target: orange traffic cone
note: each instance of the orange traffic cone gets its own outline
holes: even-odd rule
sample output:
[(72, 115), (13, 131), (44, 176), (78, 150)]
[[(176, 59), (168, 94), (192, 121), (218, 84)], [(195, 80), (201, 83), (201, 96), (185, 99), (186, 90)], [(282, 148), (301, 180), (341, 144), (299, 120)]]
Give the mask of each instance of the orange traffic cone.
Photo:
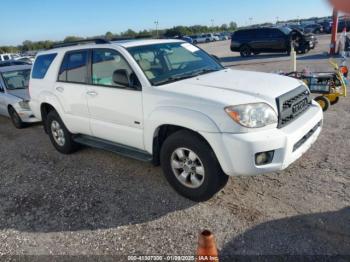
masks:
[(218, 256), (218, 252), (214, 236), (210, 231), (206, 230), (199, 235), (199, 236), (196, 262), (213, 261), (219, 261)]

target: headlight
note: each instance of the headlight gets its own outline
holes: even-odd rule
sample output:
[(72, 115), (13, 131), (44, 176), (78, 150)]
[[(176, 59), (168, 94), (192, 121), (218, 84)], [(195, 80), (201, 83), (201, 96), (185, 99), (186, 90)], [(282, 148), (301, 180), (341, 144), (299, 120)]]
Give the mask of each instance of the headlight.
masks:
[(236, 122), (241, 125), (245, 127), (252, 128), (258, 128), (277, 123), (278, 119), (277, 115), (273, 108), (268, 105), (264, 103), (256, 103), (254, 104), (247, 104), (243, 105), (231, 106), (225, 108), (226, 113)]
[(21, 101), (20, 100), (19, 105), (21, 108), (21, 109), (26, 110), (30, 110), (29, 101)]

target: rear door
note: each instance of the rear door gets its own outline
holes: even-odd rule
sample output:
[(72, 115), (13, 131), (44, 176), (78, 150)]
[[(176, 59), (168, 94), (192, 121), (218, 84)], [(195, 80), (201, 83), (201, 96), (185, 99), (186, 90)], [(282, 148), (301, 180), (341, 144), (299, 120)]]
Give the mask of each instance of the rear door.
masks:
[(287, 50), (286, 41), (286, 36), (283, 32), (276, 28), (267, 29), (269, 30), (269, 45), (271, 49), (270, 51), (273, 52), (278, 52), (285, 51)]
[(267, 29), (262, 28), (260, 29), (256, 29), (247, 31), (248, 34), (249, 32), (248, 36), (250, 39), (250, 46), (255, 50), (253, 51), (262, 52), (268, 52), (270, 51), (269, 44), (269, 35)]
[(77, 133), (91, 135), (89, 113), (87, 103), (87, 85), (89, 81), (89, 67), (88, 65), (90, 50), (78, 50), (72, 51), (66, 53), (60, 68), (57, 82), (55, 84), (54, 91), (60, 102), (63, 107), (64, 113), (64, 120), (69, 130), (73, 133)]
[[(141, 86), (136, 75), (127, 61), (121, 53), (113, 49), (94, 49), (92, 53), (91, 62), (91, 71), (92, 73), (91, 82), (88, 88), (88, 105), (90, 114), (92, 135), (96, 137), (135, 148), (140, 149), (144, 149), (143, 136), (143, 107)], [(124, 71), (130, 81), (130, 85), (124, 85), (118, 84), (118, 76), (117, 72)]]

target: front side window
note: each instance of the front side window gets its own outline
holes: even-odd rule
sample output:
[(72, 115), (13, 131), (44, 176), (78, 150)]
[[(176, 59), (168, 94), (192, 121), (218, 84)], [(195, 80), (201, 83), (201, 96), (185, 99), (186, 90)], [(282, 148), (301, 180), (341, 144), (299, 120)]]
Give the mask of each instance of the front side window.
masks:
[(43, 79), (45, 76), (51, 64), (55, 58), (57, 54), (47, 54), (49, 55), (44, 55), (38, 56), (33, 67), (32, 78), (37, 79)]
[(154, 85), (159, 85), (177, 81), (187, 78), (194, 77), (199, 75), (221, 70), (224, 68), (204, 51), (195, 46), (188, 43), (184, 43), (180, 42), (181, 43), (154, 44), (156, 45), (139, 46), (128, 48), (129, 53), (130, 53), (139, 65), (150, 82)]
[(94, 49), (92, 56), (92, 84), (110, 87), (133, 87), (140, 86), (136, 76), (132, 70), (128, 63), (125, 59), (119, 52), (115, 50), (105, 49)]
[(75, 83), (88, 83), (88, 71), (87, 67), (88, 61), (88, 57), (89, 51), (87, 50), (83, 50), (81, 51), (76, 51), (67, 53), (65, 56), (61, 66), (58, 79), (59, 81)]
[(28, 88), (29, 84), (30, 73), (30, 69), (25, 69), (27, 70), (19, 70), (6, 72), (2, 73), (2, 77), (4, 81), (5, 85), (8, 90), (24, 89)]

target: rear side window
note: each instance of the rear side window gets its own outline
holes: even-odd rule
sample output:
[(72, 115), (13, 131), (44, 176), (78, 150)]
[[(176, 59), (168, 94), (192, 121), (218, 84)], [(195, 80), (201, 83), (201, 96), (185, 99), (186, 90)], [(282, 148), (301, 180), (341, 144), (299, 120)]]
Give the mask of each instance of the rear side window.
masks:
[(35, 61), (34, 68), (33, 66), (32, 78), (37, 79), (43, 79), (45, 76), (51, 64), (55, 58), (57, 54), (48, 54), (46, 55), (42, 55), (37, 57)]
[(83, 50), (81, 51), (76, 51), (67, 53), (65, 56), (60, 69), (58, 79), (59, 81), (75, 83), (87, 83), (88, 75), (87, 62), (88, 64), (88, 50)]

